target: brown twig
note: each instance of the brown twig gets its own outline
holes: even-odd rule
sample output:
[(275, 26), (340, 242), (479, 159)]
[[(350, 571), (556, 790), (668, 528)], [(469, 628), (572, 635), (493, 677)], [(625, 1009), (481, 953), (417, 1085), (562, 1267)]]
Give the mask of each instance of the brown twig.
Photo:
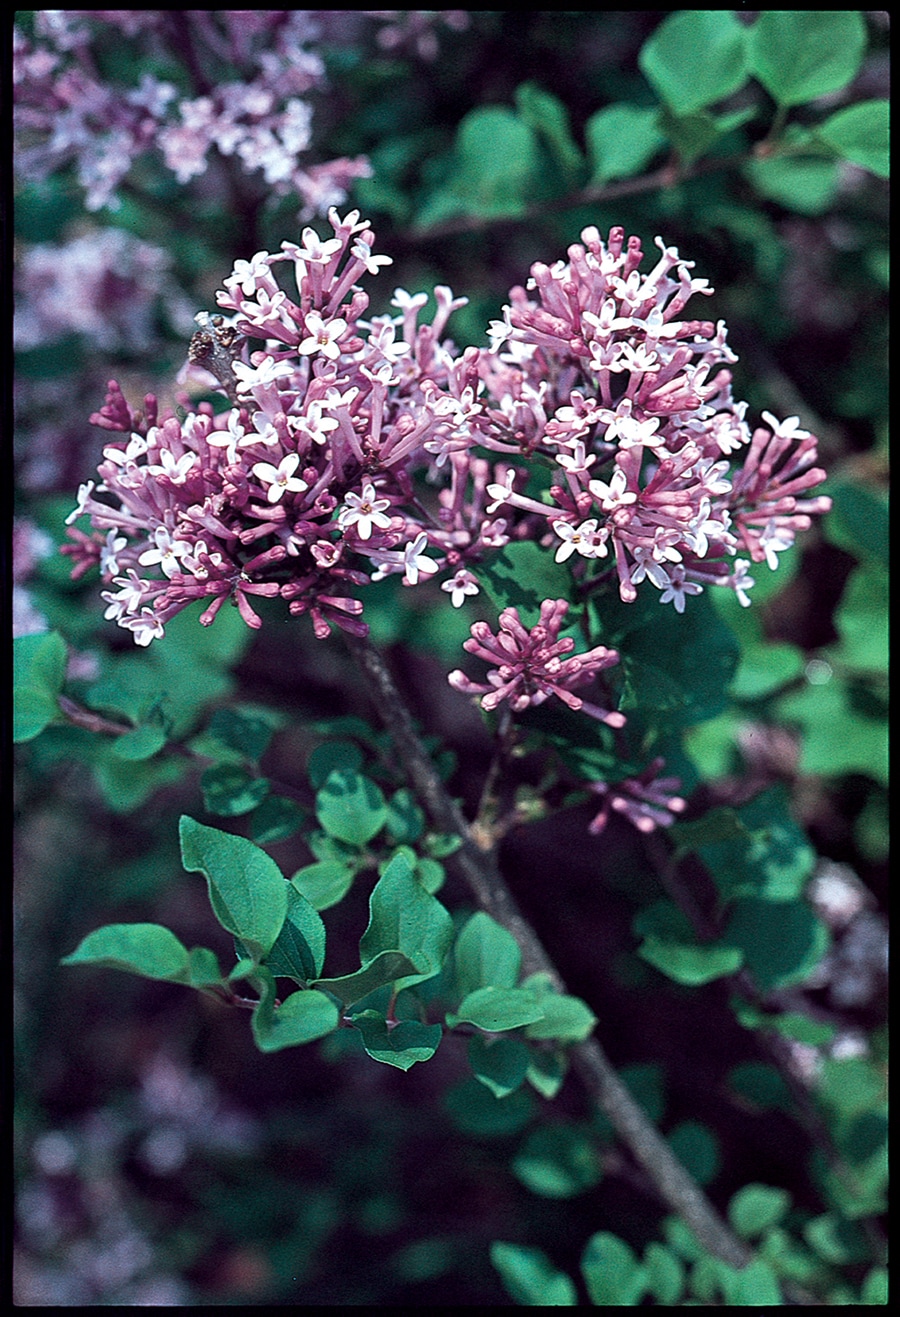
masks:
[[(408, 709), (379, 651), (369, 640), (348, 636), (348, 643), (386, 726), (390, 731), (411, 780), (436, 827), (459, 836), (463, 843), (455, 854), (460, 867), (481, 907), (514, 935), (521, 948), (523, 973), (544, 972), (559, 992), (566, 991), (562, 977), (527, 920), (522, 915), (498, 868), (493, 849), (477, 844), (457, 803), (450, 797), (416, 731)], [(653, 1184), (661, 1199), (681, 1217), (708, 1251), (735, 1268), (742, 1268), (754, 1257), (751, 1250), (733, 1234), (619, 1078), (597, 1039), (592, 1037), (572, 1047), (573, 1066), (589, 1092)], [(794, 1302), (812, 1302), (804, 1296)]]

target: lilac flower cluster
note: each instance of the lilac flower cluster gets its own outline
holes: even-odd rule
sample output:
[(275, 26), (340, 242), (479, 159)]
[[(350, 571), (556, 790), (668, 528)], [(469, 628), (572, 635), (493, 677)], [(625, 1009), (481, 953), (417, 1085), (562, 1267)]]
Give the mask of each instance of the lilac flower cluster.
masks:
[[(826, 478), (815, 462), (816, 442), (792, 417), (783, 423), (764, 412), (765, 427), (751, 432), (745, 420), (746, 404), (733, 401), (729, 365), (737, 359), (727, 346), (725, 324), (681, 317), (690, 296), (713, 292), (705, 280), (690, 277), (691, 265), (657, 239), (661, 254), (653, 270), (641, 275), (641, 243), (618, 227), (604, 244), (596, 229), (586, 229), (564, 263), (534, 265), (527, 290), (514, 288), (502, 322), (491, 324), (493, 347), (486, 383), (495, 405), (485, 408), (482, 443), (529, 461), (510, 465), (501, 480), (488, 486), (488, 512), (529, 518), (535, 535), (554, 547), (557, 562), (571, 561), (583, 582), (604, 576), (607, 558), (615, 571), (622, 600), (631, 602), (645, 579), (682, 613), (687, 599), (709, 584), (729, 586), (746, 606), (750, 564), (766, 561), (771, 568), (813, 516), (830, 508), (828, 497), (801, 497)], [(536, 463), (556, 470), (539, 498), (524, 489)]]
[[(831, 500), (806, 495), (825, 478), (815, 463), (816, 441), (792, 418), (750, 431), (743, 403), (733, 402), (724, 324), (681, 318), (690, 295), (712, 291), (670, 247), (644, 276), (639, 241), (614, 228), (605, 244), (593, 228), (555, 266), (534, 265), (528, 290), (514, 287), (502, 321), (491, 324), (491, 347), (458, 349), (443, 336), (450, 314), (465, 301), (439, 285), (430, 322), (418, 322), (429, 297), (396, 289), (391, 314), (366, 318), (369, 301), (358, 281), (391, 263), (374, 252), (374, 234), (355, 210), (342, 219), (332, 208), (328, 239), (306, 227), (300, 240), (237, 262), (217, 296), (219, 315), (198, 314), (188, 370), (230, 400), (224, 412), (186, 401), (184, 416), (159, 417), (153, 396), (133, 411), (114, 382), (94, 423), (123, 436), (105, 447), (99, 482), (84, 483), (69, 522), (88, 514), (93, 530), (70, 529), (75, 572), (100, 564), (108, 616), (147, 646), (181, 608), (202, 599), (204, 625), (230, 600), (250, 626), (260, 626), (253, 599), (281, 596), (293, 614), (308, 614), (319, 638), (336, 626), (357, 636), (367, 633), (360, 590), (393, 573), (411, 588), (438, 576), (456, 608), (478, 593), (481, 566), (513, 541), (535, 540), (572, 572), (572, 600), (611, 584), (626, 603), (651, 586), (679, 612), (708, 585), (728, 586), (747, 605), (751, 562), (777, 567), (778, 556)], [(530, 630), (512, 607), (502, 611), (498, 633), (477, 621), (465, 648), (492, 666), (484, 683), (453, 672), (453, 686), (519, 712), (553, 696), (616, 729), (625, 717), (574, 693), (619, 659), (602, 645), (575, 656), (572, 638), (560, 635), (569, 603), (548, 598)], [(601, 783), (605, 800), (594, 831), (613, 807), (646, 829), (678, 813), (677, 784), (659, 780), (655, 771), (612, 787)]]
[(16, 310), (14, 332), (16, 350), (27, 350), (71, 334), (81, 334), (91, 345), (107, 351), (123, 350), (142, 351), (154, 346), (157, 308), (161, 303), (178, 329), (190, 325), (192, 309), (170, 273), (171, 255), (161, 247), (140, 240), (120, 228), (104, 227), (84, 233), (63, 244), (41, 243), (24, 248), (16, 272)]
[[(477, 350), (461, 354), (441, 342), (443, 327), (459, 301), (445, 288), (436, 289), (437, 311), (430, 325), (416, 324), (426, 296), (395, 295), (400, 316), (362, 321), (369, 300), (356, 281), (366, 272), (375, 274), (390, 258), (372, 255), (373, 234), (355, 211), (342, 220), (331, 211), (332, 237), (324, 241), (307, 228), (300, 243), (284, 242), (280, 253), (261, 252), (236, 264), (217, 300), (232, 317), (200, 317), (222, 341), (235, 343), (224, 386), (235, 405), (218, 415), (205, 403), (183, 417), (158, 418), (155, 398), (147, 397), (143, 413), (133, 411), (113, 382), (105, 406), (92, 420), (127, 437), (107, 445), (96, 482), (82, 484), (70, 522), (86, 512), (94, 526), (93, 535), (72, 531), (76, 572), (98, 562), (106, 583), (107, 616), (132, 631), (142, 646), (163, 633), (165, 621), (196, 599), (207, 602), (201, 620), (208, 624), (225, 601), (233, 600), (250, 626), (260, 625), (251, 597), (281, 595), (295, 614), (309, 613), (319, 637), (334, 624), (360, 635), (367, 630), (356, 588), (395, 572), (410, 586), (459, 561), (455, 521), (442, 526), (441, 509), (425, 510), (411, 474), (423, 459), (439, 462), (448, 444), (463, 444), (477, 386)], [(277, 284), (275, 270), (284, 262), (294, 270), (296, 302)], [(475, 508), (468, 515), (481, 529), (464, 535), (469, 550), (490, 527)], [(472, 586), (456, 572), (451, 584), (459, 603)], [(198, 362), (210, 334), (196, 334), (192, 354)], [(246, 337), (265, 341), (265, 348), (248, 354)], [(118, 507), (97, 497), (112, 494)], [(217, 379), (195, 366), (212, 385)]]
[[(312, 108), (305, 96), (326, 84), (323, 61), (309, 46), (318, 34), (314, 13), (297, 11), (64, 11), (34, 11), (34, 39), (15, 27), (13, 73), (17, 142), (17, 170), (21, 178), (39, 179), (73, 162), (90, 210), (119, 207), (119, 190), (136, 161), (150, 151), (161, 152), (166, 166), (182, 185), (206, 172), (213, 149), (222, 157), (235, 159), (244, 173), (261, 171), (270, 194), (299, 196), (304, 219), (345, 201), (352, 180), (371, 173), (365, 158), (313, 163), (303, 160), (311, 145)], [(114, 34), (140, 42), (147, 61), (178, 61), (192, 94), (146, 71), (137, 87), (118, 84), (101, 75), (97, 66), (97, 42)], [(220, 76), (223, 63), (242, 75), (230, 81)]]
[(382, 25), (376, 35), (377, 44), (385, 51), (410, 51), (426, 62), (433, 62), (438, 56), (440, 49), (439, 35), (437, 29), (442, 26), (456, 32), (466, 31), (470, 23), (470, 13), (464, 10), (430, 11), (407, 10), (403, 11), (361, 11), (369, 17), (381, 21)]
[(539, 623), (529, 630), (524, 627), (514, 606), (500, 612), (498, 635), (494, 636), (486, 622), (472, 624), (472, 638), (464, 642), (463, 649), (496, 666), (488, 672), (487, 683), (474, 683), (460, 669), (449, 673), (450, 685), (463, 692), (482, 695), (481, 705), (491, 711), (506, 699), (516, 712), (540, 705), (553, 694), (574, 710), (580, 710), (613, 727), (622, 727), (626, 720), (621, 713), (604, 709), (583, 700), (573, 689), (589, 683), (600, 672), (618, 662), (617, 651), (599, 645), (584, 653), (565, 658), (575, 648), (574, 638), (559, 636), (569, 605), (565, 600), (547, 600), (542, 603)]
[[(791, 419), (749, 432), (742, 405), (732, 402), (724, 325), (678, 318), (691, 293), (710, 291), (668, 247), (651, 273), (639, 276), (640, 244), (615, 228), (606, 244), (589, 228), (566, 262), (532, 268), (536, 302), (514, 288), (502, 323), (491, 325), (492, 347), (460, 351), (441, 337), (451, 312), (464, 302), (438, 286), (432, 323), (417, 323), (427, 295), (394, 291), (396, 315), (363, 319), (369, 300), (357, 281), (391, 262), (373, 251), (374, 235), (356, 211), (341, 220), (332, 209), (327, 240), (308, 227), (297, 242), (238, 262), (216, 299), (226, 317), (199, 316), (209, 333), (196, 335), (191, 357), (203, 365), (201, 339), (226, 359), (204, 379), (225, 391), (234, 405), (216, 416), (210, 404), (158, 422), (152, 398), (143, 417), (133, 414), (115, 385), (96, 423), (129, 436), (105, 449), (97, 493), (110, 493), (120, 507), (98, 500), (89, 481), (70, 520), (87, 512), (106, 540), (82, 536), (81, 565), (93, 558), (120, 591), (108, 597), (111, 615), (144, 643), (161, 632), (167, 618), (195, 598), (208, 598), (207, 623), (227, 597), (256, 625), (247, 595), (281, 595), (326, 635), (331, 620), (355, 632), (366, 630), (352, 588), (396, 572), (411, 586), (440, 572), (456, 607), (478, 591), (478, 564), (514, 539), (538, 539), (561, 562), (571, 562), (575, 587), (586, 591), (613, 573), (623, 600), (632, 601), (645, 578), (679, 611), (708, 584), (730, 586), (746, 604), (749, 560), (776, 567), (779, 554), (830, 500), (800, 497), (825, 478), (815, 461), (816, 441)], [(275, 278), (283, 266), (293, 269), (296, 299)], [(248, 339), (266, 344), (250, 354)]]

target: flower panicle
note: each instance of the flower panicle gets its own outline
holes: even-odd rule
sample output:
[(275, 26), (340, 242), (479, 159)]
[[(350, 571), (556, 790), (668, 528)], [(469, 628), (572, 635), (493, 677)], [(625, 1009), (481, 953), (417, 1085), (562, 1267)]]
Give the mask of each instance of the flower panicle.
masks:
[[(532, 538), (572, 572), (573, 599), (614, 580), (625, 603), (651, 587), (680, 613), (708, 586), (731, 588), (746, 606), (756, 564), (770, 566), (831, 502), (815, 490), (823, 479), (813, 435), (768, 413), (751, 432), (744, 404), (732, 398), (731, 352), (723, 323), (684, 315), (690, 299), (713, 292), (676, 250), (658, 240), (659, 257), (645, 274), (640, 241), (613, 227), (605, 241), (589, 226), (560, 262), (536, 265), (489, 331), (489, 346), (459, 349), (444, 335), (449, 317), (465, 300), (438, 286), (431, 319), (423, 318), (428, 298), (397, 288), (389, 302), (397, 315), (370, 315), (365, 280), (383, 275), (391, 260), (377, 251), (374, 231), (356, 209), (342, 215), (331, 206), (326, 237), (307, 225), (296, 240), (237, 262), (217, 295), (218, 313), (197, 318), (221, 360), (203, 386), (222, 389), (230, 405), (217, 414), (207, 401), (163, 417), (152, 394), (133, 409), (114, 380), (93, 422), (110, 433), (96, 480), (83, 483), (71, 516), (69, 553), (79, 573), (99, 563), (111, 616), (143, 645), (162, 634), (168, 617), (195, 600), (205, 600), (204, 624), (231, 598), (251, 627), (260, 625), (250, 598), (279, 596), (323, 637), (334, 624), (361, 635), (367, 627), (359, 594), (370, 581), (397, 574), (411, 588), (435, 578), (457, 608), (479, 593), (480, 565), (511, 542)], [(561, 636), (566, 601), (547, 599), (535, 626), (526, 628), (514, 608), (503, 611), (497, 633), (477, 625), (466, 647), (491, 665), (487, 685), (454, 673), (459, 688), (477, 692), (488, 709), (505, 700), (518, 711), (552, 697), (616, 727), (622, 716), (576, 693), (616, 659), (602, 645), (577, 656), (571, 637)], [(71, 524), (89, 517), (91, 533)]]
[(581, 654), (572, 654), (576, 643), (572, 637), (559, 635), (569, 607), (565, 600), (545, 600), (540, 607), (540, 619), (531, 629), (523, 625), (517, 607), (506, 607), (500, 614), (498, 631), (494, 635), (487, 623), (479, 621), (472, 624), (470, 638), (462, 645), (466, 651), (494, 666), (488, 671), (486, 682), (474, 682), (460, 670), (451, 671), (448, 679), (454, 688), (465, 693), (480, 695), (482, 708), (494, 711), (505, 699), (514, 713), (540, 705), (553, 695), (574, 710), (581, 710), (612, 727), (622, 727), (625, 722), (624, 715), (584, 701), (574, 690), (590, 683), (600, 673), (618, 662), (618, 652), (600, 644)]

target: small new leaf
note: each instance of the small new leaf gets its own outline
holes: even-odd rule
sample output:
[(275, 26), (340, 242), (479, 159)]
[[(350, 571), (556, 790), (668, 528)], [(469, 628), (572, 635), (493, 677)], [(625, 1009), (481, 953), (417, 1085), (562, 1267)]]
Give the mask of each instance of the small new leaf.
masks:
[(273, 1052), (287, 1047), (300, 1045), (323, 1037), (335, 1030), (339, 1022), (339, 1010), (333, 1000), (324, 993), (313, 990), (299, 990), (289, 996), (276, 1007), (274, 978), (264, 969), (259, 969), (253, 977), (261, 989), (261, 997), (252, 1019), (253, 1034), (258, 1048), (264, 1052)]
[(440, 1025), (427, 1025), (418, 1021), (410, 1020), (390, 1023), (377, 1011), (367, 1010), (354, 1017), (352, 1023), (361, 1033), (365, 1050), (373, 1059), (406, 1071), (414, 1064), (430, 1059), (434, 1055), (441, 1040), (443, 1032)]

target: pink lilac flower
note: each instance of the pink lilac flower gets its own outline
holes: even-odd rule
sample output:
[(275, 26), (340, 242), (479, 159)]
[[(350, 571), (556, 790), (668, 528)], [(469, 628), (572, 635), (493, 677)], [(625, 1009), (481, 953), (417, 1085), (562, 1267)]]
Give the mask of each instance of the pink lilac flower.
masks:
[[(108, 616), (146, 645), (162, 634), (167, 620), (193, 601), (204, 601), (201, 621), (208, 625), (230, 597), (250, 627), (260, 625), (252, 596), (281, 596), (294, 614), (308, 614), (319, 637), (334, 624), (358, 634), (366, 633), (357, 588), (394, 571), (406, 585), (418, 586), (444, 569), (465, 570), (460, 553), (483, 554), (481, 505), (466, 500), (468, 422), (477, 412), (474, 348), (458, 357), (451, 343), (439, 341), (436, 331), (459, 300), (443, 289), (432, 325), (417, 324), (421, 302), (398, 323), (403, 342), (382, 319), (364, 320), (369, 300), (356, 280), (385, 265), (374, 256), (374, 235), (356, 210), (342, 218), (332, 210), (330, 240), (304, 230), (302, 245), (285, 242), (279, 254), (261, 252), (237, 264), (216, 298), (224, 314), (200, 313), (190, 359), (202, 367), (207, 386), (222, 387), (232, 406), (217, 414), (205, 402), (177, 417), (158, 417), (155, 398), (145, 398), (143, 413), (130, 406), (114, 382), (94, 422), (118, 437), (105, 445), (97, 481), (84, 481), (68, 522), (90, 518), (92, 534), (73, 526), (67, 549), (79, 574), (99, 564), (107, 589)], [(424, 505), (413, 487), (411, 472), (431, 466), (430, 450), (450, 427), (461, 431), (454, 476), (459, 494), (452, 516)], [(296, 302), (274, 279), (285, 262), (297, 281)], [(246, 338), (264, 339), (264, 349), (249, 354)], [(410, 358), (400, 378), (394, 368), (401, 357)]]
[[(300, 198), (302, 217), (320, 214), (345, 201), (351, 182), (372, 172), (365, 157), (308, 163), (312, 145), (312, 105), (305, 97), (327, 86), (323, 60), (310, 46), (318, 35), (313, 14), (290, 11), (146, 11), (132, 20), (125, 11), (35, 11), (31, 39), (17, 26), (14, 39), (14, 93), (18, 139), (17, 168), (22, 178), (39, 179), (73, 162), (90, 210), (120, 207), (120, 188), (139, 160), (159, 155), (180, 184), (188, 185), (206, 173), (214, 159), (235, 162), (240, 175), (260, 172), (272, 193)], [(145, 60), (164, 58), (177, 64), (190, 91), (145, 72), (137, 88), (98, 77), (97, 62), (124, 33)], [(238, 72), (236, 81), (222, 80), (223, 63)]]
[(514, 606), (501, 611), (498, 631), (495, 636), (486, 622), (476, 622), (471, 626), (472, 637), (462, 646), (469, 652), (495, 666), (489, 670), (486, 682), (474, 682), (459, 670), (450, 673), (448, 679), (454, 688), (465, 693), (482, 695), (481, 706), (491, 711), (506, 699), (515, 713), (542, 704), (551, 696), (559, 697), (570, 709), (582, 711), (615, 728), (625, 724), (624, 715), (584, 701), (572, 689), (588, 684), (601, 672), (618, 663), (618, 652), (599, 645), (582, 654), (562, 658), (576, 647), (572, 637), (558, 637), (569, 606), (565, 600), (546, 600), (541, 606), (539, 623), (530, 629), (524, 627)]
[[(152, 394), (132, 408), (114, 380), (93, 422), (109, 435), (96, 479), (83, 482), (68, 522), (74, 576), (99, 567), (107, 616), (144, 646), (163, 636), (168, 620), (190, 604), (201, 603), (200, 622), (208, 626), (229, 600), (253, 629), (262, 625), (254, 600), (279, 597), (323, 639), (334, 627), (365, 636), (364, 586), (396, 573), (412, 589), (437, 579), (455, 608), (478, 593), (482, 565), (509, 545), (530, 539), (571, 571), (572, 599), (612, 587), (626, 604), (650, 589), (681, 614), (708, 585), (728, 588), (747, 607), (754, 563), (772, 566), (830, 500), (810, 493), (825, 478), (816, 461), (816, 442), (793, 417), (750, 431), (744, 403), (733, 401), (724, 324), (682, 317), (689, 298), (712, 290), (662, 241), (656, 267), (642, 275), (640, 242), (613, 228), (606, 243), (589, 227), (562, 262), (534, 265), (527, 288), (515, 288), (485, 347), (460, 350), (443, 336), (449, 315), (466, 301), (439, 285), (431, 322), (420, 323), (426, 295), (394, 291), (395, 316), (370, 316), (362, 279), (376, 277), (389, 261), (375, 253), (375, 235), (356, 209), (343, 217), (331, 209), (329, 238), (304, 228), (300, 240), (237, 262), (216, 296), (218, 313), (198, 313), (189, 366), (228, 399), (224, 410), (185, 399), (179, 415), (161, 415)], [(449, 682), (493, 710), (505, 701), (515, 714), (554, 698), (617, 731), (626, 724), (605, 695), (588, 702), (580, 692), (619, 660), (602, 644), (575, 655), (574, 637), (561, 635), (569, 603), (547, 598), (536, 626), (526, 627), (514, 606), (502, 610), (497, 630), (477, 621), (464, 648), (490, 665), (484, 682), (454, 670)], [(625, 782), (591, 784), (604, 801), (594, 832), (614, 808), (644, 830), (669, 824), (685, 805), (656, 763)]]
[[(478, 593), (482, 564), (511, 543), (532, 539), (572, 572), (572, 597), (612, 586), (627, 604), (650, 587), (680, 614), (708, 584), (731, 589), (748, 606), (754, 562), (772, 565), (830, 500), (809, 494), (825, 477), (815, 463), (816, 441), (791, 418), (749, 431), (745, 404), (733, 401), (724, 325), (682, 317), (690, 296), (712, 292), (662, 241), (656, 267), (642, 276), (640, 243), (614, 228), (605, 244), (593, 228), (554, 266), (535, 264), (527, 289), (515, 288), (487, 347), (459, 349), (442, 336), (449, 316), (465, 301), (439, 286), (432, 321), (419, 323), (427, 298), (396, 289), (392, 302), (399, 315), (367, 317), (369, 300), (359, 281), (377, 276), (388, 261), (375, 253), (375, 235), (356, 210), (343, 217), (331, 209), (327, 239), (305, 228), (300, 241), (237, 263), (216, 296), (218, 314), (200, 313), (189, 357), (230, 404), (217, 414), (209, 403), (186, 404), (180, 416), (161, 415), (151, 394), (133, 408), (114, 381), (93, 421), (109, 434), (96, 480), (83, 482), (69, 518), (73, 575), (99, 567), (107, 616), (145, 646), (162, 636), (169, 618), (196, 601), (207, 626), (230, 599), (251, 628), (262, 625), (253, 600), (279, 597), (323, 639), (334, 626), (364, 636), (364, 586), (395, 573), (412, 589), (437, 578), (455, 608)], [(493, 710), (505, 702), (515, 714), (554, 698), (617, 731), (626, 724), (605, 695), (588, 702), (581, 691), (619, 661), (617, 652), (599, 644), (576, 655), (574, 637), (561, 635), (569, 603), (547, 598), (536, 625), (526, 628), (514, 606), (502, 610), (497, 630), (477, 621), (464, 648), (490, 666), (484, 682), (453, 671), (449, 682)], [(656, 763), (624, 782), (591, 784), (604, 801), (594, 832), (614, 808), (644, 830), (669, 824), (685, 805)], [(89, 518), (90, 532), (71, 524)]]
[(540, 493), (519, 466), (508, 466), (487, 486), (488, 514), (502, 510), (515, 537), (526, 535), (555, 545), (557, 561), (571, 563), (575, 583), (590, 590), (605, 581), (611, 562), (622, 601), (632, 602), (645, 581), (660, 591), (660, 598), (682, 612), (686, 600), (712, 584), (732, 588), (744, 604), (751, 581), (746, 560), (777, 565), (777, 558), (831, 501), (825, 496), (806, 497), (825, 477), (815, 462), (816, 441), (792, 418), (782, 422), (765, 412), (765, 425), (752, 434), (745, 420), (746, 404), (732, 398), (730, 365), (735, 361), (723, 324), (683, 316), (690, 297), (713, 293), (707, 282), (690, 275), (691, 264), (657, 238), (661, 254), (654, 268), (643, 275), (641, 243), (615, 227), (603, 243), (597, 229), (587, 228), (562, 262), (533, 265), (527, 288), (513, 288), (502, 321), (491, 326), (492, 348), (481, 353), (482, 412), (471, 424), (480, 446), (499, 455), (524, 457), (534, 473), (550, 462), (564, 469), (559, 484), (547, 477)]
[(688, 804), (678, 793), (681, 785), (678, 778), (658, 776), (665, 763), (662, 758), (656, 757), (641, 774), (612, 784), (601, 781), (590, 784), (590, 790), (603, 799), (602, 807), (589, 826), (589, 831), (595, 835), (601, 833), (607, 825), (611, 809), (620, 813), (641, 832), (648, 833), (659, 827), (669, 827)]

